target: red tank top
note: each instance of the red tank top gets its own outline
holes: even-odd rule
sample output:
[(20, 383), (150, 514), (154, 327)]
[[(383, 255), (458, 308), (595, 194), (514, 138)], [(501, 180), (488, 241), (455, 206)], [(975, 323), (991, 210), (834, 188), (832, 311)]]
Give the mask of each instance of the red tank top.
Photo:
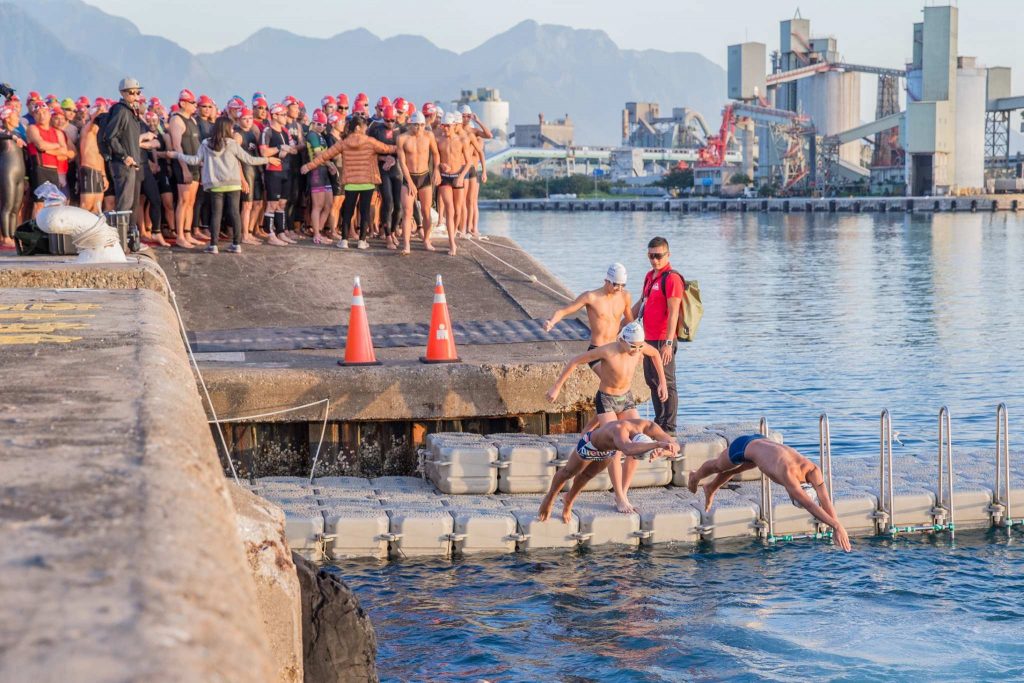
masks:
[[(67, 159), (59, 159), (54, 155), (41, 151), (35, 145), (29, 144), (29, 153), (36, 156), (41, 166), (58, 170), (58, 172), (66, 172), (68, 164)], [(60, 139), (58, 136), (63, 133), (52, 127), (45, 129), (37, 125), (36, 128), (43, 141), (50, 143), (59, 143)]]

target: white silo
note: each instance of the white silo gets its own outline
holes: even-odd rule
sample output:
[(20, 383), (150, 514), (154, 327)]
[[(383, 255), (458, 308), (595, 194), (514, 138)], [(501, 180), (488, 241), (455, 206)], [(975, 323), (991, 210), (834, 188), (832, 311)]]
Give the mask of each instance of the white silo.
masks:
[(955, 156), (954, 183), (960, 193), (972, 191), (981, 192), (984, 185), (986, 88), (987, 82), (987, 69), (977, 67), (974, 57), (960, 57), (957, 73), (956, 93)]
[[(860, 125), (860, 74), (856, 72), (828, 71), (798, 81), (797, 93), (800, 111), (810, 117), (819, 135), (835, 135)], [(859, 166), (861, 142), (855, 141), (840, 147), (839, 153), (840, 159)]]

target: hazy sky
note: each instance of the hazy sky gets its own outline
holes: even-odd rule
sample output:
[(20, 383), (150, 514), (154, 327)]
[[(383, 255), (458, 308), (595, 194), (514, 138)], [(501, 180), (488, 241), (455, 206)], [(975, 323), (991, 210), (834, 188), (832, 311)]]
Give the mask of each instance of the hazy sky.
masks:
[[(448, 0), (442, 4), (425, 0), (389, 0), (385, 1), (305, 0), (295, 4), (272, 0), (177, 0), (170, 2), (147, 0), (85, 0), (101, 9), (133, 21), (143, 32), (167, 37), (193, 52), (215, 51), (240, 42), (260, 28), (269, 26), (307, 36), (326, 37), (361, 26), (382, 37), (405, 33), (424, 35), (438, 46), (461, 53), (524, 19), (606, 31), (621, 48), (695, 51), (724, 66), (726, 44), (750, 40), (767, 43), (769, 51), (778, 47), (778, 20), (791, 17), (797, 8), (811, 21), (813, 35), (835, 35), (841, 52), (848, 62), (900, 67), (910, 55), (911, 24), (919, 19), (926, 0), (803, 0), (794, 3), (775, 0), (649, 0), (640, 3), (606, 0)], [(1020, 48), (1021, 0), (964, 0), (960, 1), (960, 54), (978, 56), (982, 64), (1014, 66), (1014, 83), (1024, 85), (1024, 48)]]

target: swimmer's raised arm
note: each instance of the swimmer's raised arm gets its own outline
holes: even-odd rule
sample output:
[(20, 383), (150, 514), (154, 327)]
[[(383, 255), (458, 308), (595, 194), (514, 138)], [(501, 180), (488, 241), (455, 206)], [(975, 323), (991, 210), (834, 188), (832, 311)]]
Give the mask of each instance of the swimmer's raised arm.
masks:
[(572, 372), (577, 366), (591, 361), (604, 359), (604, 354), (601, 347), (597, 347), (576, 356), (568, 361), (561, 374), (556, 380), (547, 394), (547, 399), (551, 402), (555, 402), (560, 392), (561, 388)]
[(588, 291), (581, 294), (571, 303), (566, 306), (555, 311), (549, 319), (545, 323), (544, 331), (550, 331), (560, 321), (567, 316), (577, 312), (589, 302), (591, 292)]

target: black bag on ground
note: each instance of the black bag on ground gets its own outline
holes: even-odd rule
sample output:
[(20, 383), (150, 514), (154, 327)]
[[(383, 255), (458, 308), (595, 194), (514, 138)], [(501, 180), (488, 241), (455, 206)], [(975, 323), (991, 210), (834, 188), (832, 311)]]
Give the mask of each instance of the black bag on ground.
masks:
[(49, 239), (49, 235), (41, 230), (34, 219), (32, 219), (22, 224), (16, 228), (14, 236), (18, 256), (45, 255), (50, 254)]

